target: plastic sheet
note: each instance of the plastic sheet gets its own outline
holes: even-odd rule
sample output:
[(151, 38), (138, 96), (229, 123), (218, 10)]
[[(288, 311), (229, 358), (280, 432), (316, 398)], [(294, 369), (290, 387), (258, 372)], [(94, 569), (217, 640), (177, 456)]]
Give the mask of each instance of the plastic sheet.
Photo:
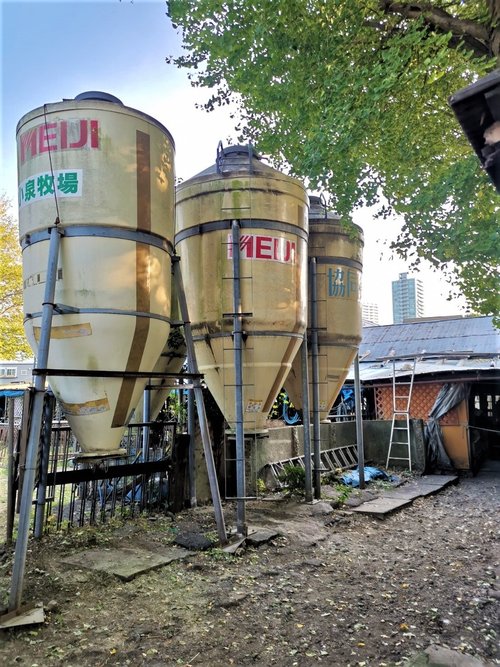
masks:
[[(366, 483), (374, 479), (380, 479), (390, 481), (396, 481), (399, 479), (394, 475), (390, 476), (384, 471), (378, 468), (369, 466), (364, 466), (364, 478)], [(346, 473), (339, 479), (343, 484), (354, 487), (359, 487), (359, 468)]]
[(439, 420), (462, 401), (468, 398), (470, 390), (470, 385), (465, 383), (446, 383), (442, 387), (431, 410), (427, 423), (424, 430), (424, 437), (427, 461), (426, 466), (426, 473), (437, 470), (446, 471), (454, 470), (454, 466), (447, 454), (444, 445), (442, 432), (439, 424)]

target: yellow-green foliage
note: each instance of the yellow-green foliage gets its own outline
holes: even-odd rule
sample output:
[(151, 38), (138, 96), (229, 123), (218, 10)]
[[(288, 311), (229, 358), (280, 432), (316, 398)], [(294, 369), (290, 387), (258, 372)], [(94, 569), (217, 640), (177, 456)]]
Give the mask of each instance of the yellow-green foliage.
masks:
[(0, 358), (4, 360), (10, 360), (26, 358), (32, 354), (25, 337), (23, 327), (22, 298), (22, 274), (21, 253), (17, 233), (17, 228), (9, 212), (9, 203), (5, 196), (0, 196)]

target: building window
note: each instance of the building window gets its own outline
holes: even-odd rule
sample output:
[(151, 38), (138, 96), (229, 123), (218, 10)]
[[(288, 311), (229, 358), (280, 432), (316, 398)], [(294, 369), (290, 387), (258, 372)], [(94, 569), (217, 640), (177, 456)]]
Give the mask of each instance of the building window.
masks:
[(5, 368), (0, 368), (0, 377), (13, 378), (17, 377), (17, 369), (14, 367), (3, 367)]

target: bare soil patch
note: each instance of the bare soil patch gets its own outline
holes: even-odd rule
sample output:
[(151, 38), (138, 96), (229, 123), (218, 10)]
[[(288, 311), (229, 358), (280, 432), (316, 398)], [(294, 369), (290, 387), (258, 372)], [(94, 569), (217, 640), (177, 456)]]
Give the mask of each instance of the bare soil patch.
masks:
[[(145, 548), (160, 554), (180, 531), (196, 531), (213, 538), (217, 534), (210, 506), (186, 511), (173, 518), (162, 515), (96, 529), (81, 529), (49, 536), (30, 545), (24, 599), (42, 601), (48, 610), (45, 625), (0, 632), (0, 665), (86, 667), (126, 665), (214, 667), (220, 665), (273, 665), (291, 667), (321, 664), (337, 666), (384, 666), (401, 664), (433, 643), (481, 658), (484, 664), (500, 664), (499, 643), (500, 552), (499, 548), (500, 476), (486, 475), (466, 479), (436, 495), (421, 499), (382, 521), (351, 513), (345, 506), (331, 512), (290, 499), (248, 502), (248, 525), (268, 527), (280, 532), (279, 537), (258, 548), (248, 548), (232, 556), (215, 547), (124, 582), (111, 575), (64, 564), (62, 559), (94, 546), (101, 548)], [(5, 602), (10, 581), (11, 552), (3, 551), (0, 576), (0, 592)], [(234, 506), (225, 506), (227, 523), (234, 523)]]

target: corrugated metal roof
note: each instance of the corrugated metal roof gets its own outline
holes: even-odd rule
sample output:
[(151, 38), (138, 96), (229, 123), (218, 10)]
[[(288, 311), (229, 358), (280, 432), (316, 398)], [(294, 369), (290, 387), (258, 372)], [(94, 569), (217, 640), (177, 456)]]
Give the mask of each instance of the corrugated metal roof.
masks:
[[(449, 376), (467, 374), (474, 372), (486, 372), (493, 377), (500, 377), (500, 359), (438, 359), (417, 361), (415, 367), (415, 376), (430, 374), (439, 374)], [(393, 375), (393, 366), (392, 361), (384, 362), (365, 362), (360, 362), (360, 382), (369, 382), (377, 380), (391, 380)], [(406, 361), (395, 361), (395, 374), (396, 378), (407, 376), (411, 375), (412, 362)], [(346, 380), (354, 381), (354, 371), (351, 367)]]
[(444, 356), (454, 354), (468, 354), (476, 356), (493, 357), (500, 354), (500, 332), (493, 324), (493, 317), (483, 317), (428, 320), (416, 321), (402, 324), (375, 326), (363, 328), (363, 336), (360, 348), (360, 358), (366, 362), (378, 360), (389, 357), (426, 356), (431, 355)]

